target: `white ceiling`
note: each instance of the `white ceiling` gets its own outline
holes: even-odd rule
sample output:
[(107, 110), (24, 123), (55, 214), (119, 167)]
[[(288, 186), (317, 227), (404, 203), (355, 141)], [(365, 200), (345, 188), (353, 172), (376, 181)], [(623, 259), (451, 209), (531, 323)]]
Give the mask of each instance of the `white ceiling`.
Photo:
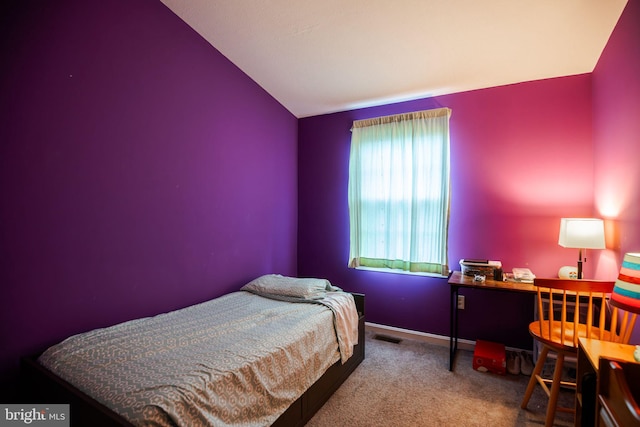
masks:
[(591, 72), (628, 0), (252, 0), (160, 0), (219, 51), (254, 80), (298, 118), (387, 103), (540, 79)]

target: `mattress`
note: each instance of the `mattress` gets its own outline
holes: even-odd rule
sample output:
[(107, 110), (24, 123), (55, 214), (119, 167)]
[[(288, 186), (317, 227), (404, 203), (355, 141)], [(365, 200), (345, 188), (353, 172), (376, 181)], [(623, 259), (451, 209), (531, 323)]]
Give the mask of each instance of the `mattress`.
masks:
[(136, 426), (206, 426), (269, 426), (334, 363), (348, 358), (353, 345), (357, 343), (357, 316), (352, 295), (342, 292), (328, 292), (321, 298), (283, 301), (244, 291), (238, 291), (191, 307), (76, 335), (50, 348), (39, 357), (38, 362), (82, 391), (121, 415)]

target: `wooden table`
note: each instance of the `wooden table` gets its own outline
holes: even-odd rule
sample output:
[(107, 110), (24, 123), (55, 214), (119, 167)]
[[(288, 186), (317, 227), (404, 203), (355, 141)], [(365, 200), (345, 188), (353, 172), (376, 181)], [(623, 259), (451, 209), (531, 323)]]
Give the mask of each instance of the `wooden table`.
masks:
[(450, 288), (450, 339), (450, 351), (449, 370), (452, 371), (458, 344), (458, 315), (457, 302), (460, 288), (465, 288), (482, 289), (496, 291), (523, 292), (528, 293), (536, 293), (537, 289), (533, 284), (507, 281), (498, 281), (487, 278), (484, 282), (475, 281), (473, 277), (464, 275), (459, 271), (454, 271), (448, 281)]

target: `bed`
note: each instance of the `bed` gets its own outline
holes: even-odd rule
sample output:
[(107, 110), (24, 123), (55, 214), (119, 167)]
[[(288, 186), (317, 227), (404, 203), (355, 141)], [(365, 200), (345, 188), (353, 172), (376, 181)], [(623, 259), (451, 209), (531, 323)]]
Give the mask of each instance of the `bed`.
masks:
[(22, 382), (25, 399), (34, 402), (70, 404), (72, 425), (120, 426), (303, 426), (364, 358), (364, 295), (346, 293), (323, 279), (303, 279), (266, 274), (250, 282), (237, 291), (203, 303), (157, 316), (139, 319), (73, 336), (35, 356), (23, 358)]

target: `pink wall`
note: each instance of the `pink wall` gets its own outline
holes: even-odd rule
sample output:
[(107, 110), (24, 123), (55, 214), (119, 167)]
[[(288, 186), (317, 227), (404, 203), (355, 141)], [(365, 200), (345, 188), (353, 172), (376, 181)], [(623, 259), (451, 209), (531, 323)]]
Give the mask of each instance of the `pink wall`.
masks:
[[(591, 75), (569, 77), (525, 83), (303, 119), (299, 126), (299, 203), (298, 268), (301, 275), (326, 276), (347, 289), (367, 293), (368, 321), (448, 336), (448, 303), (449, 289), (446, 280), (393, 274), (358, 271), (346, 268), (349, 246), (347, 192), (350, 127), (353, 120), (443, 106), (451, 107), (452, 191), (449, 255), (452, 269), (459, 269), (458, 260), (467, 257), (498, 259), (509, 270), (514, 267), (528, 267), (541, 276), (555, 276), (561, 265), (574, 265), (578, 252), (559, 247), (556, 243), (561, 216), (591, 216), (593, 203), (593, 175)], [(467, 292), (467, 310), (461, 313), (461, 337), (491, 339), (522, 347), (532, 345), (526, 329), (532, 315), (533, 299), (528, 296), (482, 292)], [(593, 274), (593, 263), (587, 263), (586, 274)]]
[[(640, 32), (640, 1), (629, 1), (593, 73), (594, 137), (595, 169), (595, 204), (597, 212), (603, 217), (608, 219), (607, 251), (603, 253), (598, 266), (598, 273), (608, 277), (615, 275), (620, 265), (622, 255), (626, 252), (640, 252)], [(640, 324), (635, 330), (633, 342), (640, 344)]]
[(512, 85), (444, 97), (440, 102), (452, 108), (452, 202), (450, 255), (453, 263), (461, 257), (484, 257), (501, 260), (506, 268), (528, 267), (541, 276), (555, 275), (560, 265), (575, 263), (577, 252), (557, 247), (559, 217), (591, 214), (592, 175), (590, 75), (578, 76)]

